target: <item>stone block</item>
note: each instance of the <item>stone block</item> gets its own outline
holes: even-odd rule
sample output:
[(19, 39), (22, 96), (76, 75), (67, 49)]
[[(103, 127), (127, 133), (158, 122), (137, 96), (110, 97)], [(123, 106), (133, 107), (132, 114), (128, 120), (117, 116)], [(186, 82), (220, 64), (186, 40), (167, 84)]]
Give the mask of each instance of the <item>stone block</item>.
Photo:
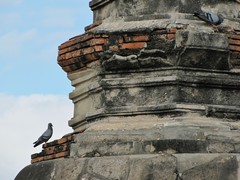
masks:
[(53, 161), (49, 161), (47, 162), (42, 162), (34, 164), (27, 166), (19, 172), (20, 173), (16, 176), (15, 180), (47, 180), (51, 179), (51, 174), (54, 170), (54, 166), (55, 162)]
[(155, 179), (162, 180), (175, 180), (176, 178), (176, 172), (175, 174), (176, 166), (176, 160), (177, 159), (172, 156), (168, 155), (155, 155), (157, 156), (148, 158), (143, 156), (142, 158), (135, 158), (138, 156), (131, 158), (130, 170), (128, 178), (128, 180), (137, 180), (135, 179), (142, 180), (151, 180)]
[(219, 155), (221, 156), (215, 158), (209, 162), (208, 162), (192, 168), (183, 172), (182, 174), (182, 178), (185, 180), (200, 179), (205, 179), (218, 180), (222, 179), (227, 180), (237, 180), (238, 178), (238, 162), (236, 156), (230, 155)]
[(199, 32), (187, 31), (180, 31), (182, 30), (176, 32), (176, 47), (179, 51), (178, 60), (177, 65), (180, 66), (198, 68), (210, 69), (229, 70), (230, 68), (229, 58), (230, 56), (228, 49), (229, 44), (228, 43), (228, 38), (226, 34), (212, 33)]

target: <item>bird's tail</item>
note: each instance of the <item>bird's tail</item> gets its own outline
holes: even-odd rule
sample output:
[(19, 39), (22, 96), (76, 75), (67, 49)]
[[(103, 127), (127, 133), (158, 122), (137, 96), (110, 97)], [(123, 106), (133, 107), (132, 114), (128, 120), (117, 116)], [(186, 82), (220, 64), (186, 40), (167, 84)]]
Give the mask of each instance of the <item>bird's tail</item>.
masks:
[(34, 144), (34, 148), (40, 144), (42, 143), (37, 142), (39, 143)]
[(43, 142), (39, 141), (37, 141), (32, 144), (34, 144), (34, 148), (35, 147), (41, 144)]

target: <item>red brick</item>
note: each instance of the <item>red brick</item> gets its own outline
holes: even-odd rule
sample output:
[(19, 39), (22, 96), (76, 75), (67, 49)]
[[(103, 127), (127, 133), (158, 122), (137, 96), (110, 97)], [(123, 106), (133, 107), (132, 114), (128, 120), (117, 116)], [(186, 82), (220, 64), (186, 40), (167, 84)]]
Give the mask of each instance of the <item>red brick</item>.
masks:
[(93, 47), (90, 47), (82, 49), (82, 53), (83, 55), (93, 53), (94, 52), (94, 48)]
[(71, 39), (62, 44), (58, 47), (59, 50), (70, 46), (74, 44), (74, 41), (75, 40)]
[(174, 27), (169, 29), (166, 31), (169, 33), (176, 33), (177, 29), (178, 28)]
[[(77, 69), (79, 69), (85, 66), (83, 63), (80, 63), (82, 62), (76, 59), (75, 58), (73, 63), (66, 64), (68, 63), (63, 64), (59, 64), (65, 72), (69, 72), (73, 71)], [(42, 147), (44, 148), (54, 146), (58, 143), (54, 144), (48, 144)], [(72, 61), (72, 60), (70, 61), (71, 63)], [(68, 61), (70, 60), (66, 60)]]
[(240, 45), (240, 40), (229, 39), (229, 44), (238, 45)]
[(103, 51), (103, 47), (99, 45), (100, 46), (94, 46), (95, 51), (98, 52), (99, 52)]
[(240, 39), (240, 35), (236, 35), (232, 34), (230, 36), (231, 39)]
[(168, 34), (167, 33), (166, 38), (171, 40), (174, 39), (175, 39), (175, 34)]
[(149, 41), (150, 39), (149, 35), (141, 35), (139, 36), (135, 36), (131, 39), (134, 41)]
[(62, 152), (55, 154), (54, 153), (55, 158), (59, 158), (69, 156), (69, 152), (67, 151), (63, 152)]
[(61, 55), (60, 54), (57, 58), (58, 61), (61, 61), (66, 59), (65, 54)]
[(69, 152), (67, 151), (63, 152), (57, 153), (56, 154), (48, 155), (43, 157), (43, 161), (46, 161), (47, 160), (59, 158), (69, 156)]
[(90, 61), (94, 61), (99, 59), (99, 57), (98, 57), (93, 53), (91, 54), (89, 54), (85, 55), (85, 58)]
[(62, 50), (68, 49), (67, 50), (67, 52), (65, 53), (77, 50), (88, 47), (90, 47), (90, 41), (91, 40), (79, 43), (76, 44)]
[(230, 50), (239, 51), (240, 51), (240, 46), (230, 45), (229, 48), (230, 46)]
[(119, 38), (118, 41), (119, 44), (122, 44), (124, 42), (123, 38)]
[(109, 46), (109, 50), (114, 51), (118, 51), (119, 49), (120, 48), (116, 45), (112, 46)]
[(146, 45), (146, 43), (144, 42), (133, 42), (131, 43), (124, 43), (121, 45), (121, 49), (141, 49), (145, 47)]
[(51, 154), (53, 155), (48, 155), (43, 157), (43, 161), (50, 160), (51, 159), (55, 159), (55, 154)]
[(81, 49), (79, 50), (73, 51), (65, 54), (65, 59), (68, 59), (80, 56), (81, 54), (82, 56), (82, 50)]
[(49, 155), (54, 153), (55, 147), (56, 146), (52, 146), (52, 147), (45, 148), (44, 151), (46, 155)]
[(61, 68), (67, 73), (74, 71), (69, 67), (71, 66), (65, 66)]
[(96, 27), (102, 24), (102, 21), (97, 21), (99, 22), (96, 22), (90, 25), (85, 27), (85, 31), (87, 31), (91, 30)]
[(85, 66), (83, 66), (83, 63), (82, 63), (76, 63), (69, 65), (69, 66), (71, 70), (71, 71), (75, 71)]
[(145, 42), (150, 40), (150, 39), (149, 35), (141, 35), (137, 36), (124, 36), (124, 41), (127, 42)]
[(74, 38), (74, 42), (75, 44), (81, 42), (83, 42), (89, 40), (93, 38), (93, 34), (91, 33), (92, 34), (85, 33), (87, 34), (84, 34), (80, 36), (78, 36)]
[(31, 155), (31, 159), (36, 159), (34, 158), (40, 157), (40, 153), (36, 153)]
[(69, 66), (65, 66), (61, 68), (66, 72), (67, 72), (67, 73), (72, 71)]
[(72, 64), (76, 62), (76, 58), (74, 58), (70, 59), (61, 61), (58, 61), (58, 63), (61, 67), (66, 66)]
[(44, 158), (42, 157), (39, 157), (35, 158), (31, 160), (31, 164), (39, 162), (44, 160)]
[(68, 144), (66, 143), (64, 144), (58, 145), (50, 147), (44, 149), (45, 155), (49, 155), (54, 154), (61, 152), (64, 152), (68, 150)]
[(58, 55), (61, 55), (66, 53), (70, 50), (67, 48), (63, 48), (65, 49), (62, 49), (58, 51)]
[(69, 150), (69, 146), (68, 143), (66, 143), (59, 146), (56, 146), (55, 148), (55, 152), (59, 153), (60, 152), (64, 152)]
[(58, 144), (62, 144), (67, 142), (68, 141), (67, 137), (62, 137), (64, 138), (58, 139)]
[(97, 39), (92, 39), (90, 43), (91, 46), (98, 45), (102, 45), (106, 43), (106, 39), (104, 38), (95, 38)]

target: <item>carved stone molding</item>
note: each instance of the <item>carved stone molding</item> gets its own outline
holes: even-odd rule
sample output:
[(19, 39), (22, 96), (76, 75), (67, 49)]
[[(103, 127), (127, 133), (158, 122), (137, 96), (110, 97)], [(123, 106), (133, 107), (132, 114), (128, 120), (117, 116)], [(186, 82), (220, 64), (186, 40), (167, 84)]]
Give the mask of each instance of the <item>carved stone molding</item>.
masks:
[(240, 5), (237, 1), (229, 1), (227, 2), (224, 0), (209, 1), (209, 0), (194, 1), (190, 0), (176, 0), (172, 1), (164, 0), (153, 0), (149, 1), (143, 0), (93, 0), (90, 2), (90, 6), (93, 11), (94, 15), (94, 22), (110, 19), (112, 20), (114, 19), (129, 18), (133, 20), (150, 19), (186, 19), (184, 18), (191, 19), (195, 19), (188, 15), (195, 12), (204, 11), (210, 11), (216, 13), (220, 13), (230, 18), (238, 18), (240, 17), (239, 13)]

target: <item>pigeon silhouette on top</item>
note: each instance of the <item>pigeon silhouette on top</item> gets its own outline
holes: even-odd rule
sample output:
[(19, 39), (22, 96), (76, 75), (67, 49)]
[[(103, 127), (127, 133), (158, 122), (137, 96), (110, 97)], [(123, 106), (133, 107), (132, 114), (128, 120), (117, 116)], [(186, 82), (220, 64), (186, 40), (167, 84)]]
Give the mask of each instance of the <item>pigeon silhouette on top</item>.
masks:
[(195, 16), (204, 21), (213, 25), (219, 25), (224, 21), (224, 17), (220, 14), (218, 15), (208, 12), (203, 12), (199, 13), (195, 12), (194, 15)]
[(51, 137), (53, 133), (53, 128), (51, 127), (53, 127), (52, 123), (49, 123), (48, 126), (47, 130), (38, 138), (39, 139), (32, 144), (34, 144), (34, 148), (35, 147), (43, 143), (48, 141)]

